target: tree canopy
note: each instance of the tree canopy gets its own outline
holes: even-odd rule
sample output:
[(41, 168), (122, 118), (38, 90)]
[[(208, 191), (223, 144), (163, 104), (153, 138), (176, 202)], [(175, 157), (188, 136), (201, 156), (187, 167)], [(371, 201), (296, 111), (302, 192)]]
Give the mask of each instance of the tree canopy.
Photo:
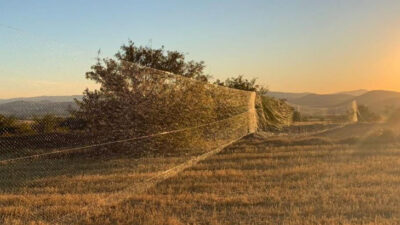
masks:
[(218, 79), (214, 82), (214, 84), (224, 86), (231, 88), (249, 91), (255, 91), (262, 95), (266, 94), (268, 90), (264, 87), (261, 85), (257, 84), (257, 79), (255, 78), (249, 80), (243, 77), (245, 76), (242, 75), (237, 75), (239, 76), (227, 78), (224, 82)]
[(106, 131), (110, 133), (110, 129), (128, 135), (127, 130), (133, 135), (145, 134), (159, 130), (184, 127), (194, 124), (198, 124), (228, 116), (236, 112), (242, 112), (241, 106), (247, 104), (230, 103), (230, 101), (248, 101), (241, 97), (247, 95), (241, 92), (223, 89), (210, 85), (208, 80), (209, 76), (204, 73), (205, 66), (203, 62), (185, 61), (184, 54), (176, 51), (165, 51), (164, 48), (156, 49), (145, 47), (136, 47), (132, 41), (122, 46), (113, 59), (98, 59), (97, 63), (91, 67), (91, 71), (86, 73), (86, 77), (100, 84), (100, 89), (92, 91), (85, 90), (82, 101), (77, 101), (79, 109), (73, 113), (79, 121), (84, 121), (91, 131)]
[(241, 75), (229, 78), (222, 82), (218, 80), (212, 85), (208, 84), (210, 76), (204, 73), (205, 66), (204, 62), (186, 61), (184, 53), (176, 51), (167, 51), (162, 47), (158, 49), (154, 49), (147, 47), (137, 46), (130, 40), (127, 44), (122, 45), (119, 51), (115, 54), (115, 58), (108, 58), (100, 59), (92, 66), (90, 71), (85, 74), (87, 78), (100, 84), (100, 89), (92, 91), (86, 89), (82, 100), (77, 102), (80, 108), (73, 113), (74, 118), (84, 123), (86, 128), (94, 132), (117, 132), (115, 136), (128, 135), (141, 135), (169, 129), (177, 129), (195, 124), (202, 124), (242, 113), (248, 108), (248, 95), (244, 92), (218, 88), (218, 85), (246, 91), (255, 91), (262, 95), (266, 94), (266, 89), (257, 83), (255, 78), (248, 80)]
[(208, 81), (209, 75), (204, 74), (205, 65), (203, 61), (198, 62), (192, 61), (186, 61), (185, 56), (182, 52), (174, 51), (166, 51), (163, 46), (158, 49), (153, 49), (149, 47), (137, 46), (132, 41), (128, 41), (128, 44), (122, 45), (119, 52), (115, 56), (119, 61), (123, 61), (135, 63), (143, 66), (151, 68), (169, 72), (186, 77), (191, 78), (203, 81)]

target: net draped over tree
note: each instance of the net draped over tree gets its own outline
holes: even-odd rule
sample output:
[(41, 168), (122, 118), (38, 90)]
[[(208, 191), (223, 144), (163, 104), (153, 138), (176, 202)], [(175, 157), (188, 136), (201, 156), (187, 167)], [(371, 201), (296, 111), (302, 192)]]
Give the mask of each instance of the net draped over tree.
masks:
[(73, 114), (87, 124), (87, 129), (93, 132), (112, 134), (120, 137), (145, 135), (196, 126), (213, 122), (244, 113), (248, 110), (249, 92), (222, 87), (207, 83), (208, 76), (203, 73), (204, 62), (186, 62), (182, 53), (169, 51), (165, 53), (163, 49), (152, 49), (134, 46), (132, 42), (121, 47), (121, 51), (116, 54), (116, 58), (99, 60), (85, 76), (90, 79), (100, 84), (99, 90), (90, 91), (86, 89), (82, 101), (77, 101), (80, 109)]

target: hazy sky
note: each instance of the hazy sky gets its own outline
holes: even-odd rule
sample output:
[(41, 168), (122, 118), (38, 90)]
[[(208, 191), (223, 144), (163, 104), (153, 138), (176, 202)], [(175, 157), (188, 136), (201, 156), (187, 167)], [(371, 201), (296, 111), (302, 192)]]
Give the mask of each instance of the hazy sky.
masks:
[(0, 0), (0, 98), (23, 96), (80, 94), (85, 87), (94, 87), (93, 83), (85, 80), (84, 74), (94, 62), (98, 49), (102, 49), (102, 56), (111, 57), (128, 38), (140, 45), (159, 47), (163, 45), (168, 49), (186, 52), (189, 59), (204, 60), (207, 66), (207, 71), (216, 78), (224, 79), (228, 76), (243, 74), (249, 77), (257, 77), (273, 91), (290, 91), (297, 92), (308, 91), (324, 93), (364, 88), (369, 89), (387, 89), (400, 91), (400, 0), (356, 0), (332, 1), (328, 0), (300, 1), (290, 0), (264, 1), (184, 1), (123, 1), (119, 0), (107, 1), (71, 0), (65, 1), (43, 0)]

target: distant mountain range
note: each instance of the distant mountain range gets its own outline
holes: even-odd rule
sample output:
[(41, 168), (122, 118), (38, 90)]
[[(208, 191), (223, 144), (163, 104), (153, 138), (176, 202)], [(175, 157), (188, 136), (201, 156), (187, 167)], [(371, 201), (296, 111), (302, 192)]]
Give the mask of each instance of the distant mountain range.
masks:
[(18, 98), (4, 99), (0, 99), (0, 104), (11, 102), (21, 101), (28, 102), (40, 102), (44, 101), (55, 102), (74, 102), (74, 99), (78, 99), (78, 100), (82, 99), (83, 96), (81, 95), (74, 95), (70, 96), (46, 96), (30, 97)]
[(369, 91), (364, 89), (360, 89), (358, 90), (348, 91), (336, 93), (339, 94), (343, 94), (355, 96), (359, 96), (364, 94), (368, 92)]
[(7, 115), (12, 115), (21, 118), (29, 118), (33, 116), (42, 116), (47, 114), (51, 114), (59, 116), (68, 116), (70, 111), (77, 108), (75, 102), (60, 102), (38, 101), (34, 102), (24, 101), (15, 101), (13, 102), (9, 102), (0, 104), (0, 114)]
[(325, 95), (317, 94), (311, 94), (298, 98), (287, 100), (291, 103), (298, 105), (313, 107), (333, 107), (352, 100), (356, 98), (355, 96), (344, 94), (323, 94)]
[(295, 107), (298, 110), (306, 114), (335, 114), (342, 113), (350, 109), (353, 101), (355, 101), (359, 105), (365, 105), (373, 111), (377, 113), (382, 113), (388, 108), (400, 108), (400, 92), (380, 90), (369, 91), (365, 90), (354, 90), (356, 91), (343, 92), (331, 94), (298, 93), (272, 92), (268, 93), (269, 96), (286, 99), (288, 103)]
[(297, 93), (285, 92), (268, 92), (268, 94), (266, 95), (271, 96), (280, 99), (285, 99), (289, 101), (292, 100), (297, 99), (310, 95), (327, 96), (338, 95), (342, 95), (359, 96), (364, 94), (368, 92), (368, 90), (362, 89), (358, 90), (344, 92), (340, 92), (331, 94), (319, 94), (308, 92)]
[(0, 114), (11, 116), (9, 115), (15, 116), (21, 118), (30, 118), (34, 116), (42, 116), (48, 114), (53, 114), (59, 116), (65, 116), (69, 115), (69, 111), (77, 108), (76, 104), (73, 99), (82, 99), (82, 95), (75, 95), (73, 96), (46, 96), (34, 97), (22, 98), (4, 99), (0, 99)]
[[(279, 92), (270, 92), (266, 95), (281, 99), (286, 99), (288, 103), (304, 114), (317, 114), (321, 115), (328, 114), (339, 114), (345, 112), (350, 109), (353, 101), (356, 101), (358, 105), (365, 105), (375, 112), (381, 113), (389, 107), (396, 108), (400, 108), (400, 92), (380, 90), (371, 91), (365, 90), (356, 90), (352, 91), (329, 94), (301, 93)], [(82, 100), (82, 95), (74, 95), (72, 96), (45, 96), (24, 98), (0, 99), (0, 114), (7, 115), (12, 115), (23, 118), (29, 118), (33, 116), (39, 116), (48, 114), (52, 114), (60, 116), (67, 116), (72, 109), (76, 109), (76, 105), (74, 99)]]

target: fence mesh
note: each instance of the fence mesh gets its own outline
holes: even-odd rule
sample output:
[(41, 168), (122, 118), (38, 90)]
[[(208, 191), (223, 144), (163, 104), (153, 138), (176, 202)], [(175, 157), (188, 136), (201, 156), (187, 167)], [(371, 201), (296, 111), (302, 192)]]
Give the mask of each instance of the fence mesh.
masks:
[[(58, 129), (52, 130), (40, 129), (36, 132), (18, 135), (3, 131), (0, 140), (0, 223), (5, 224), (76, 224), (105, 207), (118, 203), (117, 199), (122, 200), (128, 198), (130, 193), (136, 193), (157, 182), (170, 171), (176, 171), (193, 162), (201, 156), (216, 150), (256, 130), (257, 124), (255, 105), (255, 93), (231, 89), (202, 82), (176, 75), (131, 64), (126, 64), (115, 67), (115, 80), (106, 82), (116, 84), (105, 92), (88, 92), (78, 104), (73, 114), (75, 120), (67, 120), (69, 129)], [(83, 120), (85, 126), (79, 127)]]

